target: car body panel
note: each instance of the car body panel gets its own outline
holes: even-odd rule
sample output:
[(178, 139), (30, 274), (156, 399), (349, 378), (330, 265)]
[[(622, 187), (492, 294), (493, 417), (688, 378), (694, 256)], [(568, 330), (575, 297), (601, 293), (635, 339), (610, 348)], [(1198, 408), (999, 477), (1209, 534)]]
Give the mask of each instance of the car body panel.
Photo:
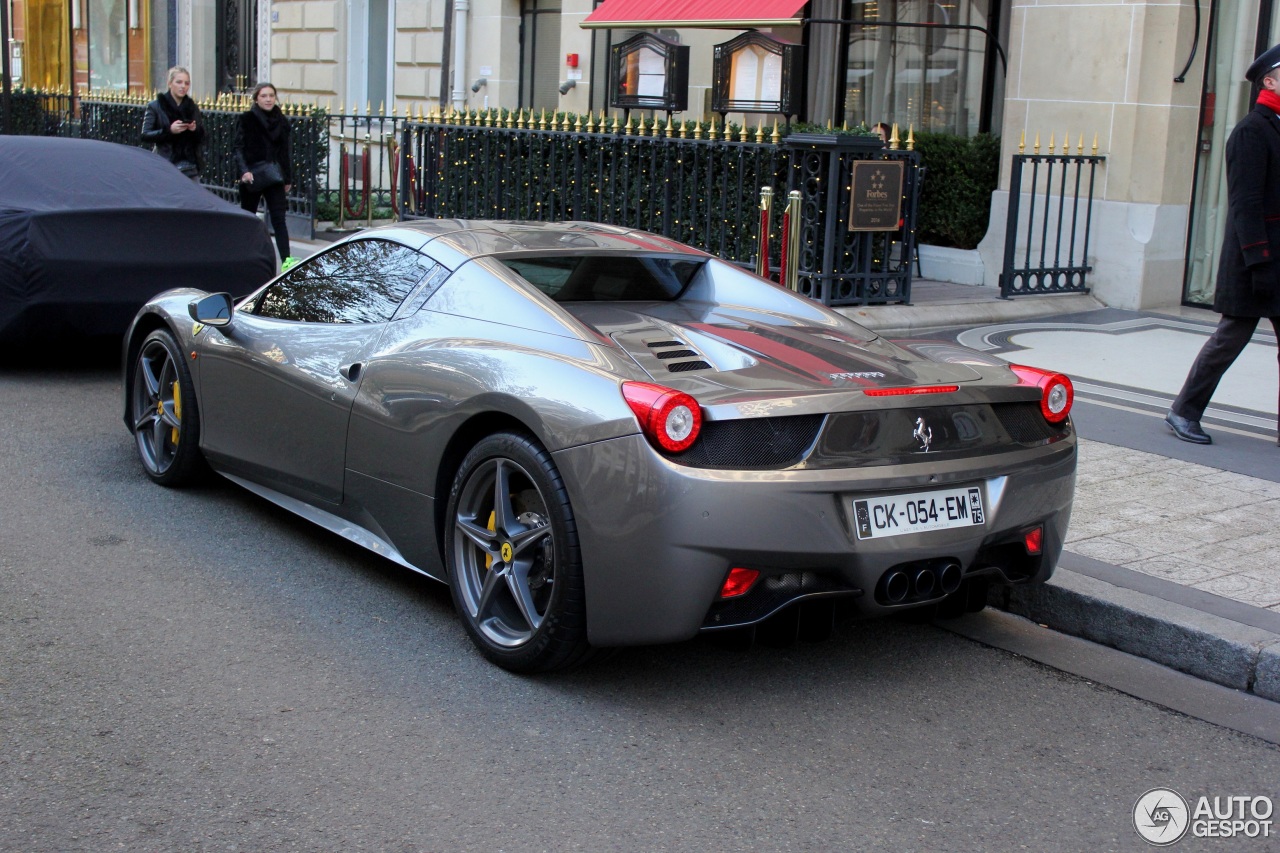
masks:
[[(551, 454), (573, 507), (583, 564), (589, 640), (601, 646), (674, 641), (766, 613), (722, 618), (718, 593), (731, 567), (755, 568), (769, 584), (801, 576), (820, 579), (820, 595), (843, 595), (869, 616), (903, 608), (876, 591), (888, 571), (932, 561), (955, 561), (967, 575), (1030, 584), (1048, 579), (1065, 540), (1074, 489), (1077, 441), (1070, 422), (1046, 428), (1039, 415), (1040, 393), (992, 357), (933, 341), (888, 342), (823, 306), (665, 238), (591, 223), (544, 224), (424, 220), (366, 232), (434, 258), (445, 272), (415, 288), (389, 322), (324, 324), (274, 320), (245, 313), (256, 297), (244, 299), (228, 327), (193, 325), (186, 307), (205, 292), (186, 288), (160, 295), (140, 312), (126, 342), (126, 389), (132, 350), (151, 328), (166, 325), (189, 354), (202, 420), (202, 447), (213, 468), (322, 526), (428, 576), (447, 581), (441, 550), (453, 526), (443, 513), (462, 454), (495, 429), (526, 433)], [(781, 430), (806, 417), (821, 428), (798, 458), (754, 467), (700, 464), (654, 448), (621, 391), (626, 382), (654, 383), (693, 396), (702, 411), (705, 429), (767, 419)], [(681, 256), (704, 264), (672, 301), (559, 303), (514, 272), (502, 259), (585, 252), (605, 255)], [(854, 499), (953, 488), (978, 488), (986, 514), (980, 525), (861, 540), (854, 530)], [(1004, 565), (997, 557), (1034, 525), (1044, 528), (1043, 553)], [(996, 409), (1029, 406), (1041, 431), (1017, 439)], [(872, 435), (835, 427), (839, 417), (880, 418), (887, 433)], [(927, 395), (871, 396), (867, 391), (940, 386)], [(803, 584), (781, 602), (804, 600)]]

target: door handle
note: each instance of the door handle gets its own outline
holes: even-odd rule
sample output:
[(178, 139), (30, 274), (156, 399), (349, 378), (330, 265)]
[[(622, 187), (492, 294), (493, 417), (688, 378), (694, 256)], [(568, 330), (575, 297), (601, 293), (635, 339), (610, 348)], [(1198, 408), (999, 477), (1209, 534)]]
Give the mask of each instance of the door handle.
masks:
[(354, 382), (358, 380), (362, 367), (362, 363), (358, 362), (340, 366), (338, 370), (341, 376), (349, 381)]

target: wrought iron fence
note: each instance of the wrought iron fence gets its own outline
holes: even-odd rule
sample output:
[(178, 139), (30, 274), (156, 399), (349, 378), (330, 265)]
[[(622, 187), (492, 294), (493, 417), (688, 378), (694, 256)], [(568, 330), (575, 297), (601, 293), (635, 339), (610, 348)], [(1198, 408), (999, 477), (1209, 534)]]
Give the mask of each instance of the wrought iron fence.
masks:
[[(758, 252), (758, 209), (761, 187), (770, 187), (779, 199), (793, 188), (803, 194), (798, 290), (831, 306), (909, 301), (920, 163), (915, 151), (892, 151), (837, 134), (805, 142), (785, 141), (775, 132), (737, 130), (726, 138), (702, 138), (703, 128), (692, 123), (641, 125), (640, 133), (588, 117), (560, 116), (529, 123), (504, 115), (408, 123), (403, 130), (399, 207), (402, 219), (437, 217), (596, 221), (654, 232), (753, 268)], [(891, 232), (852, 233), (847, 230), (852, 162), (861, 159), (901, 159), (907, 163), (902, 227)], [(781, 258), (778, 231), (770, 235), (769, 258)]]
[(72, 94), (20, 88), (12, 91), (10, 97), (9, 111), (5, 122), (0, 122), (0, 128), (7, 128), (7, 132), (12, 135), (55, 136), (79, 136), (74, 115), (74, 98)]
[(1005, 298), (1029, 294), (1088, 293), (1087, 275), (1092, 269), (1088, 256), (1095, 184), (1098, 168), (1106, 159), (1104, 155), (1068, 154), (1065, 141), (1063, 154), (1019, 154), (1013, 155), (1003, 269), (1000, 278), (1001, 296)]

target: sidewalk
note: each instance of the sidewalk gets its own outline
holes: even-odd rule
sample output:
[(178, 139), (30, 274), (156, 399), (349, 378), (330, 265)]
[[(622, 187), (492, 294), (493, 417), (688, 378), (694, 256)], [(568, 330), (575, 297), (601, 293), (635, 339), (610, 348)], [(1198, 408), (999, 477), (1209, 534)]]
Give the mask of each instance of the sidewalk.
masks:
[(1280, 447), (1276, 446), (1276, 340), (1265, 320), (1244, 354), (1226, 375), (1203, 422), (1216, 443), (1205, 448), (1178, 441), (1161, 420), (1197, 352), (1219, 318), (1213, 312), (1177, 308), (1161, 312), (1132, 312), (1107, 309), (1089, 295), (1064, 295), (1001, 300), (994, 289), (922, 281), (913, 284), (913, 305), (839, 309), (844, 314), (888, 337), (948, 337), (1011, 360), (1063, 371), (1072, 377), (1078, 395), (1073, 419), (1081, 436), (1076, 500), (1065, 550), (1054, 578), (1041, 588), (1015, 590), (993, 597), (992, 604), (1047, 627), (1125, 651), (1196, 677), (1280, 702)]

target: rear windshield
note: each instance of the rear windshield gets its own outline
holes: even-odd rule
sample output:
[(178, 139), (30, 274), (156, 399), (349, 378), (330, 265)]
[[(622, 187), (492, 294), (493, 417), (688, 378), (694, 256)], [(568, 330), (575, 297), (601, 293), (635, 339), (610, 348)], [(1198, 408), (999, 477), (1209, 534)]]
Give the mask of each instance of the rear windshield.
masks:
[(573, 255), (526, 258), (500, 257), (499, 261), (556, 302), (605, 301), (667, 301), (677, 299), (704, 263), (703, 259), (621, 256), (616, 255), (598, 256)]

